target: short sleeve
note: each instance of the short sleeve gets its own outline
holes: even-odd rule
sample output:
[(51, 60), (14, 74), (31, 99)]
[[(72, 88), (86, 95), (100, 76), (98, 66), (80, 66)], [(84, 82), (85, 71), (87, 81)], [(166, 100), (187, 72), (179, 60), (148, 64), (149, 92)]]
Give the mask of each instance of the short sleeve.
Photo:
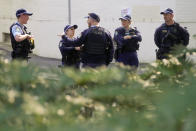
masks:
[(23, 33), (21, 27), (17, 25), (14, 25), (12, 28), (12, 33), (14, 37), (18, 35), (22, 35)]

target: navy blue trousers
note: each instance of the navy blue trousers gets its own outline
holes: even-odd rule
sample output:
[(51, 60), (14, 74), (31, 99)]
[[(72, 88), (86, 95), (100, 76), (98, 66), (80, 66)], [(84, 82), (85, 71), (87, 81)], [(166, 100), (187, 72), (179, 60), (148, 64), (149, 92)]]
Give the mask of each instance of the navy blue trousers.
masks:
[(139, 66), (139, 62), (137, 52), (128, 52), (120, 54), (117, 60), (117, 62), (122, 63), (125, 65), (137, 67)]

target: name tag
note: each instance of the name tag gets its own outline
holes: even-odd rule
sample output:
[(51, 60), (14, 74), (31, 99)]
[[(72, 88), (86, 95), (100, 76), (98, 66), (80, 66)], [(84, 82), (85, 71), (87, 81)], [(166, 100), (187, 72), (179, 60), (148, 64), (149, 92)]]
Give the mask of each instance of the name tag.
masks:
[(165, 30), (162, 30), (163, 33), (167, 33), (169, 31)]

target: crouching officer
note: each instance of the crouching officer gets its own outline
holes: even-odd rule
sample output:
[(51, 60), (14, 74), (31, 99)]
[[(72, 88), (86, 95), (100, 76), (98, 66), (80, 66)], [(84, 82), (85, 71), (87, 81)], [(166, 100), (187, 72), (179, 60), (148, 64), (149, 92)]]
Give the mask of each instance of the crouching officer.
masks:
[(135, 28), (133, 28), (129, 25), (131, 25), (131, 16), (127, 15), (125, 16), (120, 18), (122, 25), (122, 27), (118, 28), (115, 30), (114, 39), (117, 44), (117, 49), (115, 51), (115, 57), (116, 61), (125, 64), (123, 65), (127, 65), (137, 67), (139, 66), (139, 62), (137, 54), (137, 50), (139, 50), (139, 42), (143, 41), (139, 31)]
[(163, 12), (160, 13), (164, 16), (165, 23), (160, 26), (160, 27), (156, 29), (154, 37), (154, 40), (156, 45), (159, 49), (156, 51), (157, 59), (160, 60), (169, 58), (167, 56), (175, 45), (182, 45), (187, 46), (189, 43), (189, 35), (188, 31), (184, 28), (180, 26), (180, 24), (175, 22), (174, 19), (174, 14), (173, 10), (168, 8)]
[[(62, 55), (62, 65), (65, 66), (72, 66), (78, 68), (79, 68), (80, 62), (80, 47), (74, 47), (74, 45), (73, 44), (69, 44), (66, 40), (63, 39), (64, 38), (63, 36), (61, 41), (60, 40), (59, 47), (60, 51)], [(75, 29), (79, 28), (78, 27), (77, 25), (72, 25), (74, 26), (68, 25), (64, 28), (64, 34), (62, 35), (68, 37), (66, 38), (72, 41), (73, 40), (75, 40), (74, 36), (75, 34)]]
[(93, 13), (89, 13), (89, 15), (85, 18), (88, 18), (87, 22), (89, 27), (89, 28), (85, 30), (82, 32), (80, 37), (75, 40), (71, 41), (70, 40), (66, 38), (68, 43), (76, 44), (75, 45), (75, 47), (83, 45), (82, 54), (81, 52), (81, 57), (83, 65), (83, 67), (88, 67), (95, 68), (104, 65), (109, 65), (111, 61), (112, 63), (114, 50), (113, 47), (113, 43), (112, 38), (109, 32), (105, 29), (99, 26), (100, 18), (97, 14)]
[(34, 49), (34, 41), (32, 36), (27, 31), (27, 27), (24, 26), (25, 23), (26, 25), (29, 19), (29, 16), (32, 16), (32, 13), (28, 13), (25, 9), (20, 9), (16, 11), (16, 16), (18, 20), (17, 22), (12, 25), (11, 25), (10, 29), (10, 33), (12, 48), (13, 48), (12, 55), (12, 59), (17, 59), (28, 60), (28, 54), (33, 52), (30, 50)]

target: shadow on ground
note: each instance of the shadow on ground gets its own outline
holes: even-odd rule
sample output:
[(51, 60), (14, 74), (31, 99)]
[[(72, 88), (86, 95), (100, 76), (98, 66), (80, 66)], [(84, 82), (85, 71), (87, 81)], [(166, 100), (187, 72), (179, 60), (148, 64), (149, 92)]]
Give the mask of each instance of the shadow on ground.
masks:
[[(41, 57), (34, 54), (32, 54), (30, 55), (31, 59), (29, 60), (30, 64), (32, 64), (37, 65), (43, 67), (59, 67), (57, 66), (61, 64), (61, 60), (59, 59), (49, 58), (45, 57)], [(10, 62), (11, 60), (11, 53), (12, 49), (10, 44), (9, 46), (9, 43), (0, 43), (0, 53), (1, 53), (3, 58), (8, 59)]]

